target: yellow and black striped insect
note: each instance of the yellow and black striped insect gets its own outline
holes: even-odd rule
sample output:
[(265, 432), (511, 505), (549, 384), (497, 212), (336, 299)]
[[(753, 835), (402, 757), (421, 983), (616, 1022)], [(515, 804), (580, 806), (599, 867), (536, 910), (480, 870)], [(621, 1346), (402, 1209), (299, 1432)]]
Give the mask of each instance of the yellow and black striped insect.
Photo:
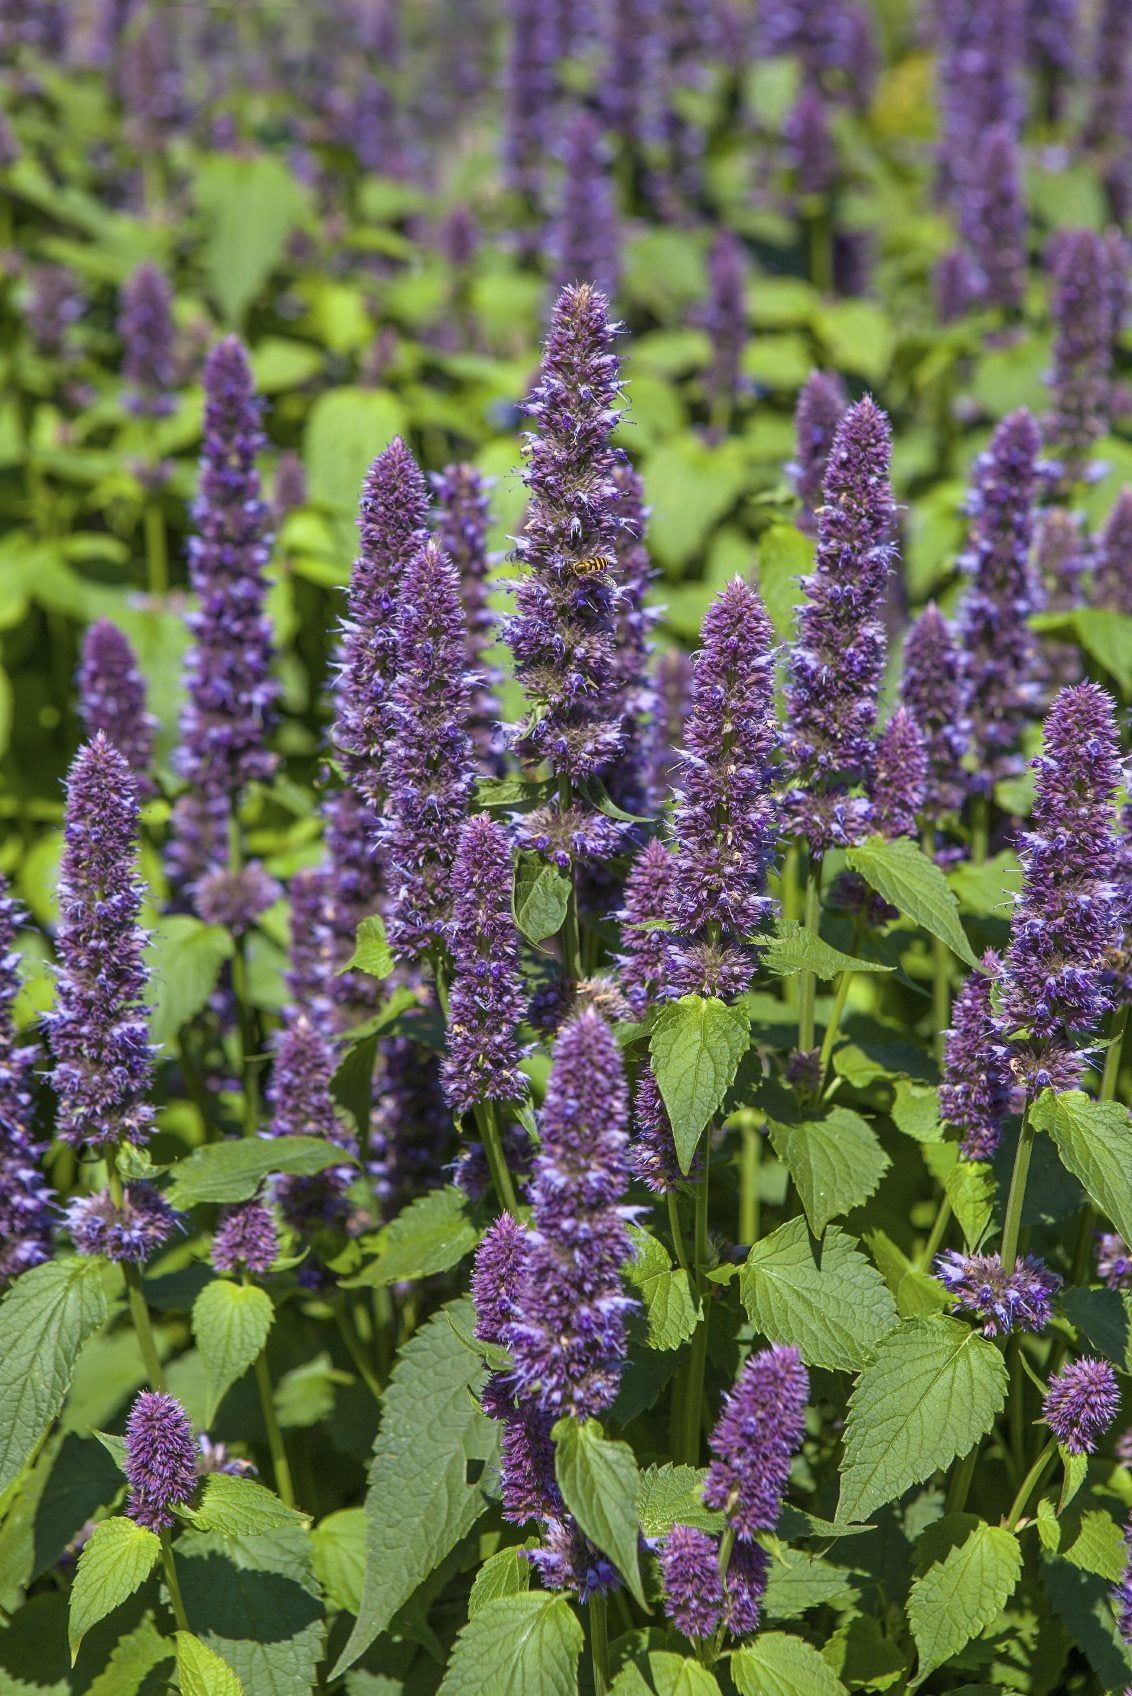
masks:
[(612, 569), (613, 563), (610, 557), (599, 554), (594, 554), (572, 562), (572, 569), (576, 575), (587, 576)]

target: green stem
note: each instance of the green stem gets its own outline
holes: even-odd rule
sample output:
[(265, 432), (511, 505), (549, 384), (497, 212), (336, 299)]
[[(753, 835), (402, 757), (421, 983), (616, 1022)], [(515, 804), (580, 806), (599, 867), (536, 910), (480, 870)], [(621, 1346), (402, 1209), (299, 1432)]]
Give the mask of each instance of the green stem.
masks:
[[(800, 973), (798, 1047), (801, 1052), (808, 1052), (814, 1048), (815, 1022), (816, 980), (813, 972)], [(805, 928), (818, 935), (820, 922), (820, 900), (823, 862), (821, 858), (811, 858), (806, 877), (803, 921)]]
[(741, 1133), (740, 1180), (738, 1239), (742, 1244), (753, 1244), (758, 1240), (760, 1229), (759, 1169), (761, 1156), (761, 1136), (753, 1114), (748, 1110), (742, 1114)]
[(678, 1265), (684, 1270), (689, 1270), (689, 1266), (679, 1214), (678, 1196), (674, 1190), (668, 1190), (666, 1198), (670, 1230), (675, 1255)]
[(710, 1175), (710, 1144), (711, 1128), (710, 1124), (703, 1137), (703, 1171), (695, 1195), (695, 1263), (697, 1284), (703, 1308), (702, 1314), (694, 1335), (683, 1378), (681, 1402), (681, 1436), (682, 1458), (686, 1464), (698, 1465), (703, 1407), (703, 1391), (706, 1366), (709, 1288), (703, 1275), (708, 1259), (708, 1230)]
[(162, 1391), (166, 1388), (165, 1377), (158, 1353), (143, 1288), (140, 1268), (136, 1264), (123, 1263), (130, 1313), (149, 1381), (153, 1389)]
[(595, 1696), (607, 1696), (611, 1682), (609, 1659), (607, 1604), (605, 1595), (593, 1595), (587, 1604), (589, 1618), (591, 1655)]
[(158, 601), (164, 601), (168, 591), (168, 567), (166, 530), (163, 512), (157, 499), (151, 497), (146, 504), (144, 512), (144, 530), (148, 588), (151, 596)]
[(972, 804), (971, 855), (974, 864), (979, 865), (985, 862), (989, 850), (990, 798), (985, 793), (974, 796)]
[(261, 1351), (255, 1362), (255, 1374), (268, 1445), (271, 1456), (276, 1490), (285, 1506), (293, 1509), (296, 1505), (290, 1469), (281, 1432), (274, 1407), (272, 1387), (265, 1353)]
[(359, 1374), (378, 1402), (383, 1401), (383, 1388), (380, 1380), (370, 1364), (351, 1315), (342, 1298), (334, 1303), (335, 1318), (344, 1343)]
[(980, 1443), (976, 1443), (960, 1463), (951, 1481), (945, 1504), (945, 1513), (950, 1514), (961, 1513), (964, 1509), (977, 1462)]
[(945, 1195), (940, 1202), (932, 1228), (919, 1261), (919, 1269), (930, 1271), (932, 1262), (941, 1245), (948, 1225), (952, 1216), (952, 1203)]
[(506, 1161), (496, 1103), (491, 1100), (476, 1105), (475, 1116), (480, 1130), (491, 1179), (500, 1208), (508, 1212), (515, 1218), (518, 1214), (518, 1203), (513, 1181)]
[(1027, 1100), (1022, 1120), (1012, 1175), (1003, 1230), (1001, 1256), (1004, 1270), (1007, 1276), (1013, 1271), (1017, 1257), (1023, 1205), (1034, 1139), (1034, 1131), (1031, 1121), (1029, 1100)]
[(179, 1583), (170, 1533), (167, 1527), (159, 1533), (165, 1579), (169, 1593), (172, 1611), (178, 1629), (188, 1632), (190, 1629)]
[(951, 1013), (951, 961), (949, 948), (939, 937), (933, 937), (933, 1050), (937, 1065), (942, 1068), (945, 1054), (946, 1032), (950, 1025)]
[(1055, 1438), (1050, 1438), (1034, 1461), (1019, 1488), (1005, 1521), (1005, 1530), (1014, 1531), (1023, 1515), (1026, 1505), (1043, 1480), (1050, 1466), (1056, 1457), (1058, 1444)]
[(1099, 1092), (1099, 1099), (1106, 1102), (1114, 1100), (1116, 1093), (1122, 1061), (1123, 1048), (1129, 1020), (1129, 1008), (1126, 1003), (1117, 1014), (1106, 1054), (1104, 1070)]
[(238, 1023), (241, 1051), (241, 1071), (244, 1093), (244, 1128), (246, 1136), (253, 1136), (257, 1130), (259, 1113), (258, 1084), (253, 1058), (256, 1050), (254, 1019), (250, 1003), (246, 933), (235, 938), (235, 950), (232, 960), (232, 986), (237, 1005)]
[(847, 968), (839, 974), (837, 985), (828, 1023), (822, 1041), (819, 1060), (819, 1092), (824, 1091), (827, 1074), (834, 1046), (838, 1036), (840, 1023), (847, 999), (852, 980), (855, 974), (853, 970)]

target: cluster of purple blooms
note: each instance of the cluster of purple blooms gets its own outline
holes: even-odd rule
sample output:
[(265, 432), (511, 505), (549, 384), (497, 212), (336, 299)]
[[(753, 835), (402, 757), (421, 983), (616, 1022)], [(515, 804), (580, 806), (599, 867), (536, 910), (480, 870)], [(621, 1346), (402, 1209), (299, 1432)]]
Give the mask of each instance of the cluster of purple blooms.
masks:
[(175, 1523), (174, 1509), (190, 1502), (197, 1487), (198, 1453), (187, 1412), (173, 1396), (159, 1391), (143, 1391), (134, 1402), (126, 1426), (125, 1470), (129, 1489), (127, 1512), (132, 1519), (150, 1531), (164, 1532)]

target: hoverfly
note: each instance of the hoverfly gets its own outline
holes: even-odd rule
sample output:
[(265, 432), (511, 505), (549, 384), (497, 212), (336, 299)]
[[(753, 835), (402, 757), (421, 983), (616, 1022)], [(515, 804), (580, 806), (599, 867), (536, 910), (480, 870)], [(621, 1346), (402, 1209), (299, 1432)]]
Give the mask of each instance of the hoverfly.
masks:
[(586, 576), (613, 569), (613, 561), (607, 556), (600, 554), (594, 554), (572, 562), (572, 568), (575, 574), (581, 576)]

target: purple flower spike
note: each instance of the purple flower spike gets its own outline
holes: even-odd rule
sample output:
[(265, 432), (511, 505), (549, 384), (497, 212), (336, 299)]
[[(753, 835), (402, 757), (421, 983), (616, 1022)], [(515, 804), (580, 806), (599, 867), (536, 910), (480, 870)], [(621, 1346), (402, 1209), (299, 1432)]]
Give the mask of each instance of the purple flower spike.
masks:
[(916, 834), (919, 817), (924, 809), (927, 781), (927, 752), (925, 738), (916, 720), (905, 707), (900, 707), (893, 714), (877, 742), (874, 770), (869, 788), (874, 829), (889, 839)]
[(652, 650), (650, 636), (657, 614), (646, 606), (646, 595), (656, 576), (645, 539), (648, 511), (644, 501), (644, 487), (639, 473), (626, 462), (617, 467), (614, 477), (620, 492), (620, 523), (616, 540), (616, 568), (619, 592), (616, 606), (614, 663), (617, 688), (615, 711), (622, 717), (623, 744), (605, 780), (613, 800), (625, 810), (638, 815), (645, 813), (650, 804), (648, 758), (645, 724), (656, 703), (649, 667)]
[(723, 1410), (709, 1440), (714, 1458), (703, 1489), (705, 1505), (722, 1510), (740, 1542), (753, 1541), (757, 1533), (776, 1529), (793, 1458), (802, 1441), (810, 1379), (796, 1347), (776, 1345), (748, 1357), (731, 1392), (725, 1398)]
[(942, 325), (950, 325), (964, 317), (979, 301), (984, 285), (983, 276), (974, 258), (966, 248), (954, 248), (943, 254), (935, 264), (932, 275), (932, 295), (936, 313)]
[(961, 230), (979, 273), (979, 303), (991, 305), (1011, 315), (1021, 309), (1027, 277), (1026, 212), (1022, 194), (1019, 149), (1013, 128), (1007, 124), (995, 124), (981, 140), (974, 179), (965, 189), (960, 202), (959, 219)]
[(499, 676), (487, 664), (488, 651), (497, 637), (497, 620), (488, 603), (489, 560), (487, 542), (490, 513), (487, 482), (473, 466), (457, 463), (432, 479), (438, 508), (437, 539), (458, 573), (466, 621), (466, 653), (468, 670), (472, 677), (470, 708), (473, 743), (480, 769), (497, 774), (501, 769), (498, 723), (499, 710), (494, 688)]
[(771, 762), (778, 736), (774, 699), (774, 634), (758, 592), (737, 577), (717, 596), (704, 619), (702, 648), (695, 660), (692, 711), (687, 725), (675, 814), (676, 860), (671, 915), (681, 935), (672, 939), (668, 987), (675, 996), (691, 992), (732, 998), (749, 987), (756, 960), (748, 940), (763, 927), (774, 905), (764, 893), (775, 842), (774, 811), (771, 793)]
[(6, 880), (0, 874), (0, 1243), (0, 1286), (7, 1283), (23, 1271), (48, 1259), (51, 1253), (52, 1195), (40, 1166), (47, 1145), (35, 1139), (33, 1125), (33, 1071), (36, 1049), (19, 1044), (13, 1009), (20, 989), (19, 958), (15, 944), (23, 913), (9, 893)]
[(924, 806), (927, 817), (936, 822), (945, 814), (957, 813), (964, 803), (967, 781), (961, 764), (969, 736), (963, 706), (961, 658), (951, 626), (932, 602), (911, 627), (905, 645), (901, 699), (924, 734), (928, 762)]
[(291, 513), (306, 505), (308, 493), (307, 477), (302, 459), (296, 451), (286, 451), (280, 455), (276, 466), (273, 490), (273, 516), (278, 525)]
[(998, 1254), (966, 1255), (957, 1250), (950, 1250), (938, 1256), (935, 1265), (936, 1274), (951, 1294), (955, 1310), (969, 1312), (982, 1322), (984, 1335), (991, 1337), (1008, 1334), (1015, 1329), (1041, 1332), (1051, 1320), (1053, 1298), (1063, 1281), (1039, 1259), (1030, 1255), (1020, 1257), (1008, 1276)]
[(51, 1081), (58, 1098), (57, 1130), (61, 1138), (75, 1148), (86, 1144), (100, 1152), (121, 1140), (144, 1144), (152, 1130), (153, 1110), (146, 1098), (153, 1074), (147, 1011), (143, 999), (148, 976), (142, 959), (146, 938), (138, 923), (143, 889), (135, 873), (139, 814), (136, 787), (124, 756), (100, 733), (78, 753), (68, 777), (63, 854), (59, 883), (60, 921), (56, 940), (60, 964), (55, 1008), (45, 1019), (55, 1063)]
[(540, 200), (558, 89), (556, 36), (545, 0), (509, 0), (508, 9), (511, 25), (509, 55), (505, 78), (506, 92), (503, 151), (506, 179), (512, 188), (532, 203)]
[(525, 1245), (525, 1232), (510, 1214), (505, 1212), (499, 1216), (487, 1230), (477, 1247), (471, 1281), (471, 1291), (476, 1312), (475, 1336), (481, 1341), (497, 1345), (502, 1343), (505, 1326), (515, 1318), (517, 1313), (515, 1298)]
[(653, 921), (665, 922), (671, 917), (676, 866), (672, 853), (660, 838), (652, 838), (643, 848), (631, 868), (625, 887), (625, 904), (619, 916), (624, 951), (620, 957), (620, 982), (635, 1013), (641, 1017), (650, 999), (664, 992), (667, 986), (669, 937), (666, 931), (643, 928)]
[(648, 1189), (657, 1194), (669, 1194), (682, 1183), (695, 1179), (698, 1171), (699, 1154), (687, 1180), (681, 1170), (676, 1151), (670, 1119), (651, 1068), (644, 1068), (639, 1079), (634, 1104), (636, 1134), (630, 1147), (629, 1158), (632, 1172)]
[(152, 778), (153, 744), (156, 721), (146, 708), (146, 690), (133, 649), (125, 635), (109, 619), (98, 619), (85, 633), (77, 679), (80, 713), (88, 740), (101, 731), (123, 754), (137, 782), (139, 796), (153, 794)]
[(1112, 1598), (1117, 1614), (1117, 1626), (1124, 1643), (1132, 1646), (1132, 1518), (1130, 1518), (1124, 1532), (1125, 1545), (1128, 1561), (1121, 1579), (1112, 1592)]
[(707, 380), (709, 415), (717, 430), (726, 431), (741, 390), (742, 380), (741, 361), (747, 338), (746, 289), (747, 267), (742, 243), (730, 232), (722, 229), (713, 243), (709, 258), (709, 288), (705, 324), (711, 343), (711, 360)]
[(428, 498), (426, 482), (404, 442), (397, 436), (371, 466), (365, 479), (358, 518), (360, 547), (351, 578), (338, 658), (333, 740), (343, 766), (361, 800), (378, 814), (384, 799), (383, 767), (387, 736), (388, 698), (397, 666), (397, 611), (404, 574), (426, 543)]
[(537, 428), (526, 437), (527, 466), (523, 477), (531, 499), (516, 554), (526, 570), (516, 589), (516, 612), (508, 621), (507, 634), (532, 712), (517, 734), (515, 746), (526, 760), (549, 759), (558, 774), (579, 781), (602, 774), (620, 749), (623, 731), (615, 709), (617, 678), (615, 645), (616, 589), (612, 566), (617, 554), (619, 488), (616, 473), (623, 459), (610, 438), (618, 417), (618, 361), (612, 350), (614, 332), (605, 298), (586, 283), (564, 290), (555, 306), (539, 379), (526, 409)]
[(474, 783), (469, 729), (470, 691), (466, 668), (466, 631), (456, 570), (435, 542), (429, 542), (409, 565), (402, 580), (398, 634), (397, 671), (389, 699), (389, 744), (386, 752), (387, 812), (378, 835), (389, 891), (388, 933), (393, 952), (401, 959), (420, 959), (435, 953), (442, 945), (452, 903), (452, 873), (460, 827), (469, 810)]
[(682, 649), (672, 648), (661, 653), (655, 666), (652, 721), (648, 733), (648, 790), (650, 806), (657, 811), (670, 799), (673, 783), (679, 768), (678, 750), (683, 746), (685, 730), (691, 708), (693, 673), (692, 661)]
[(126, 1513), (149, 1530), (160, 1532), (175, 1524), (172, 1508), (190, 1502), (195, 1491), (197, 1454), (188, 1413), (175, 1398), (162, 1392), (144, 1391), (136, 1397), (126, 1425), (124, 1467), (130, 1490)]
[(1098, 1277), (1111, 1289), (1132, 1289), (1132, 1252), (1118, 1233), (1103, 1233), (1098, 1236), (1096, 1264)]
[(803, 88), (786, 119), (783, 132), (787, 158), (793, 172), (798, 191), (803, 196), (825, 196), (835, 187), (838, 178), (839, 164), (830, 121), (829, 106), (821, 91), (811, 84)]
[(530, 1188), (532, 1224), (516, 1297), (518, 1317), (504, 1328), (503, 1340), (513, 1353), (516, 1393), (550, 1415), (583, 1418), (601, 1414), (615, 1400), (625, 1356), (625, 1319), (633, 1303), (624, 1293), (620, 1272), (633, 1253), (622, 1202), (628, 1181), (627, 1150), (628, 1095), (620, 1054), (611, 1032), (596, 1013), (585, 1011), (562, 1030), (555, 1045), (545, 1101), (540, 1117), (541, 1142)]
[(1043, 1404), (1043, 1417), (1059, 1443), (1072, 1454), (1090, 1454), (1095, 1452), (1100, 1439), (1114, 1422), (1120, 1409), (1120, 1392), (1112, 1366), (1107, 1361), (1086, 1356), (1068, 1364), (1051, 1379)]
[(116, 1205), (109, 1190), (71, 1200), (65, 1211), (65, 1226), (79, 1254), (102, 1256), (112, 1261), (140, 1265), (167, 1242), (180, 1221), (162, 1195), (150, 1184), (138, 1183), (127, 1186), (121, 1206)]
[(983, 957), (984, 973), (972, 972), (965, 981), (954, 1003), (951, 1028), (946, 1034), (944, 1066), (940, 1090), (940, 1119), (962, 1133), (961, 1153), (966, 1160), (989, 1161), (997, 1149), (1011, 1102), (1013, 1078), (992, 1000), (992, 985), (1002, 970), (997, 956), (990, 950)]
[(1011, 940), (1004, 960), (1003, 1030), (1012, 1039), (1014, 1071), (1031, 1092), (1076, 1087), (1085, 1059), (1075, 1039), (1091, 1037), (1114, 999), (1110, 965), (1121, 946), (1123, 905), (1118, 882), (1120, 850), (1114, 797), (1122, 775), (1115, 701), (1095, 683), (1084, 683), (1059, 692), (1046, 719), (1044, 753), (1035, 761), (1036, 797), (1029, 827), (1018, 835), (1024, 879), (1012, 919)]
[[(303, 1009), (290, 1007), (284, 1028), (279, 1035), (267, 1098), (272, 1111), (268, 1132), (269, 1136), (305, 1135), (322, 1137), (351, 1155), (357, 1152), (356, 1139), (341, 1116), (330, 1087), (338, 1059), (324, 1028)], [(273, 1192), (285, 1221), (301, 1234), (343, 1220), (347, 1210), (346, 1191), (357, 1169), (347, 1162), (310, 1177), (285, 1175), (276, 1179)]]
[(857, 841), (869, 831), (868, 800), (847, 793), (871, 775), (877, 702), (885, 658), (885, 634), (881, 616), (894, 549), (890, 539), (895, 516), (890, 480), (891, 434), (887, 417), (868, 396), (846, 412), (834, 437), (824, 483), (824, 503), (816, 513), (818, 542), (814, 572), (805, 580), (807, 597), (800, 613), (797, 642), (791, 654), (787, 690), (787, 771), (795, 786), (782, 803), (789, 822), (806, 838), (815, 857), (833, 846)]
[(719, 1571), (719, 1551), (716, 1539), (703, 1530), (676, 1523), (669, 1532), (661, 1548), (660, 1563), (664, 1589), (664, 1607), (666, 1616), (686, 1638), (702, 1640), (713, 1637), (721, 1621), (724, 1598), (722, 1582)]
[(247, 783), (271, 779), (276, 762), (266, 743), (274, 719), (279, 686), (272, 675), (271, 626), (264, 609), (271, 541), (267, 506), (262, 502), (256, 460), (264, 445), (258, 402), (245, 349), (236, 337), (228, 337), (209, 352), (204, 371), (205, 415), (198, 498), (193, 509), (194, 532), (189, 545), (189, 573), (199, 606), (188, 618), (193, 640), (185, 665), (187, 697), (174, 764), (189, 790), (175, 805), (168, 857), (172, 881), (181, 888), (192, 886), (208, 868), (228, 860), (227, 818), (234, 799)]
[(1087, 474), (1089, 453), (1108, 425), (1112, 355), (1112, 322), (1110, 260), (1103, 236), (1087, 230), (1061, 234), (1054, 245), (1051, 309), (1055, 329), (1050, 410), (1043, 422), (1043, 440), (1056, 459), (1064, 482), (1071, 483)]
[(141, 417), (156, 418), (168, 415), (176, 405), (172, 392), (176, 377), (173, 350), (173, 329), (170, 292), (166, 279), (154, 264), (142, 263), (124, 287), (118, 327), (123, 347), (123, 375), (127, 386), (126, 407)]
[(757, 1631), (760, 1622), (762, 1602), (768, 1584), (770, 1561), (767, 1551), (758, 1543), (737, 1541), (733, 1547), (728, 1568), (726, 1584), (725, 1623), (729, 1632), (738, 1638)]
[(977, 767), (972, 786), (988, 793), (999, 779), (1016, 774), (1020, 767), (1016, 749), (1023, 727), (1038, 709), (1037, 642), (1026, 621), (1041, 604), (1041, 592), (1031, 560), (1040, 440), (1036, 420), (1023, 408), (1008, 416), (997, 428), (987, 451), (976, 461), (974, 483), (969, 499), (971, 523), (967, 548), (959, 562), (971, 579), (960, 606), (958, 624), (963, 660), (965, 705)]
[(1124, 488), (1118, 496), (1100, 533), (1094, 572), (1094, 604), (1132, 616), (1132, 488)]
[(461, 832), (452, 874), (453, 916), (448, 937), (453, 966), (447, 1027), (447, 1053), (442, 1074), (446, 1098), (455, 1112), (465, 1112), (481, 1101), (515, 1101), (525, 1092), (525, 1081), (519, 1067), (518, 1027), (525, 1012), (527, 997), (520, 971), (519, 941), (511, 909), (511, 854), (505, 830), (481, 813), (468, 820)]
[(960, 199), (978, 179), (979, 144), (992, 126), (1003, 123), (1016, 133), (1024, 113), (1022, 0), (1003, 0), (988, 8), (978, 0), (947, 0), (932, 13), (939, 40), (938, 69), (941, 125), (940, 172), (943, 185), (952, 198)]
[(273, 1216), (269, 1208), (256, 1200), (227, 1209), (222, 1216), (214, 1236), (211, 1253), (212, 1264), (219, 1271), (230, 1271), (245, 1267), (250, 1273), (263, 1274), (270, 1270), (278, 1255), (278, 1236)]
[(553, 260), (553, 285), (555, 294), (573, 284), (590, 283), (609, 300), (616, 295), (620, 277), (619, 229), (607, 148), (599, 121), (589, 110), (579, 109), (566, 123), (562, 147), (562, 175), (558, 205), (546, 241)]
[(839, 374), (813, 370), (800, 391), (794, 417), (796, 447), (794, 461), (787, 467), (796, 493), (803, 507), (797, 522), (808, 534), (814, 534), (816, 526), (815, 515), (822, 498), (822, 490), (830, 452), (838, 425), (848, 408), (848, 397)]

